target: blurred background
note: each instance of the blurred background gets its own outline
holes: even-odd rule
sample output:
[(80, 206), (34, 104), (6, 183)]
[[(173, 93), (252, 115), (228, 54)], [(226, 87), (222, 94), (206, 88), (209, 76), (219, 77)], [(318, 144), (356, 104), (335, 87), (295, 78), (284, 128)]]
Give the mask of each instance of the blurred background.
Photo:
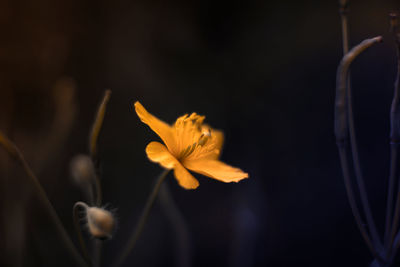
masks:
[[(105, 89), (113, 90), (99, 140), (104, 202), (118, 217), (118, 228), (113, 238), (103, 246), (102, 266), (109, 266), (122, 249), (135, 225), (156, 177), (163, 169), (146, 159), (144, 150), (147, 143), (159, 139), (149, 128), (140, 122), (132, 107), (137, 99), (152, 113), (170, 124), (183, 113), (195, 112), (206, 115), (208, 124), (224, 131), (226, 137), (222, 160), (249, 173), (250, 178), (239, 183), (226, 184), (195, 174), (201, 184), (197, 190), (187, 191), (178, 186), (171, 174), (167, 180), (173, 197), (187, 221), (191, 235), (191, 266), (367, 266), (372, 259), (353, 219), (346, 196), (333, 133), (333, 106), (336, 68), (342, 54), (341, 28), (337, 1), (161, 1), (157, 0), (113, 1), (36, 1), (0, 0), (0, 129), (17, 144), (36, 173), (69, 234), (77, 245), (72, 222), (72, 206), (76, 201), (85, 200), (82, 190), (70, 179), (69, 162), (74, 155), (88, 152), (88, 133)], [(352, 71), (355, 116), (360, 152), (370, 199), (379, 230), (383, 230), (389, 159), (389, 114), (396, 68), (395, 47), (389, 31), (388, 12), (400, 10), (398, 1), (350, 1), (350, 41), (352, 46), (369, 37), (384, 35), (384, 42), (369, 50), (355, 62)], [(74, 262), (63, 247), (50, 220), (20, 167), (1, 150), (0, 155), (0, 266), (73, 266)], [(176, 266), (174, 231), (160, 206), (156, 204), (135, 250), (127, 260), (126, 266)]]

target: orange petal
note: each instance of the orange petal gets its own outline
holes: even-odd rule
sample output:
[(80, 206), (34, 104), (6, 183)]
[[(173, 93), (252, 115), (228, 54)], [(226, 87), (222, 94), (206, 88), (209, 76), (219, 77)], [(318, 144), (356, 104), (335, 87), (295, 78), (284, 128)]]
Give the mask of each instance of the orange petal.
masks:
[(217, 149), (221, 151), (222, 147), (224, 143), (224, 133), (221, 131), (217, 130), (213, 130), (213, 134), (215, 135), (216, 145)]
[(172, 130), (172, 127), (166, 123), (160, 120), (151, 114), (137, 101), (136, 101), (134, 105), (135, 105), (135, 109), (137, 114), (143, 123), (147, 124), (163, 141), (171, 152), (173, 150), (175, 146), (175, 141)]
[(174, 174), (180, 186), (181, 186), (186, 189), (196, 189), (199, 185), (199, 184), (198, 180), (193, 177), (189, 172), (189, 171), (184, 168), (181, 163), (177, 162), (176, 166), (174, 168)]
[(148, 157), (151, 161), (159, 163), (162, 166), (168, 169), (170, 169), (174, 168), (177, 163), (179, 163), (172, 154), (168, 151), (167, 147), (160, 143), (155, 141), (150, 143), (149, 143), (146, 148), (146, 153)]
[(217, 130), (213, 130), (212, 134), (215, 136), (216, 147), (217, 153), (213, 154), (216, 155), (211, 158), (213, 159), (219, 159), (217, 158), (221, 155), (223, 143), (224, 143), (224, 135), (222, 131)]
[(212, 159), (203, 158), (203, 159), (192, 160), (188, 160), (184, 162), (184, 166), (189, 169), (193, 171), (197, 172), (203, 175), (225, 182), (237, 182), (245, 178), (248, 178), (248, 174), (237, 168), (232, 167), (218, 160)]
[(170, 169), (174, 168), (174, 175), (178, 182), (183, 188), (188, 189), (194, 189), (198, 187), (199, 183), (182, 165), (168, 150), (164, 145), (158, 142), (152, 142), (147, 145), (146, 150), (147, 155), (150, 160), (158, 163), (165, 168)]

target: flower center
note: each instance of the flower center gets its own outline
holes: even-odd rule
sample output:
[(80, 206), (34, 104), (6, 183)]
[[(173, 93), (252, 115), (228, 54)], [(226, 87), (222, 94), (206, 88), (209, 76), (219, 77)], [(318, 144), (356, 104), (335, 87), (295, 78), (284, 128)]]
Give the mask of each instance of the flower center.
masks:
[(178, 159), (182, 159), (186, 158), (194, 152), (198, 147), (202, 147), (207, 144), (211, 136), (211, 129), (209, 128), (205, 129), (204, 129), (201, 134), (197, 141), (188, 146), (184, 149), (181, 152), (178, 157)]

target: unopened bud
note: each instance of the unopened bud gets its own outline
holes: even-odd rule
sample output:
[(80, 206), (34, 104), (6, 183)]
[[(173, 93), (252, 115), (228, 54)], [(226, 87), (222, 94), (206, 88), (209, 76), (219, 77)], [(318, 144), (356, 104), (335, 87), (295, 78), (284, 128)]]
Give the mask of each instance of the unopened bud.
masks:
[(95, 176), (95, 172), (93, 163), (90, 157), (86, 155), (81, 154), (76, 156), (71, 160), (70, 167), (70, 171), (73, 178), (76, 182), (80, 184), (84, 184), (92, 182)]
[(110, 239), (112, 235), (115, 225), (115, 221), (112, 213), (104, 209), (95, 207), (89, 207), (86, 212), (87, 212), (87, 222), (89, 231), (93, 237), (103, 240)]

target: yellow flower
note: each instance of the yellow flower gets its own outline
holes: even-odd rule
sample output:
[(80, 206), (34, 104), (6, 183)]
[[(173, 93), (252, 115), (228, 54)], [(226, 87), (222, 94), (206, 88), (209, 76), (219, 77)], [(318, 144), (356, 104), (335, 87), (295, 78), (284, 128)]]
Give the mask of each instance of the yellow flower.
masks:
[(173, 169), (175, 177), (180, 185), (186, 189), (194, 189), (199, 186), (199, 182), (191, 175), (187, 169), (218, 180), (224, 182), (237, 182), (245, 178), (248, 178), (248, 174), (237, 168), (232, 167), (218, 160), (224, 139), (222, 131), (213, 130), (202, 122), (206, 118), (195, 113), (183, 115), (176, 120), (175, 124), (171, 126), (152, 115), (137, 101), (135, 107), (136, 112), (142, 122), (146, 124), (161, 138), (165, 145), (158, 142), (152, 142), (147, 145), (146, 150), (147, 155), (150, 160), (158, 163), (163, 167), (167, 169)]

